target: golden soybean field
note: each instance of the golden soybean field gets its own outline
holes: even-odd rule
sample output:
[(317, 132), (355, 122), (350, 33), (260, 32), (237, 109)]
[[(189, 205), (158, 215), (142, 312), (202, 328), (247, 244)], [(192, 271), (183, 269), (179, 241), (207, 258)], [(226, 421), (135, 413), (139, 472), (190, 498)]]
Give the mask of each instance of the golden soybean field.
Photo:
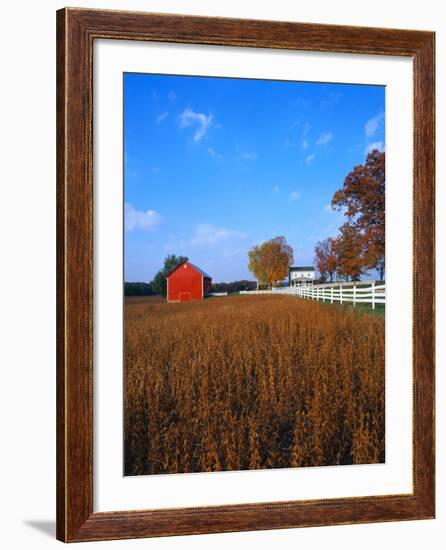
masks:
[(217, 298), (183, 304), (167, 304), (154, 297), (126, 298), (125, 314), (125, 475), (132, 475), (374, 463), (384, 462), (384, 318), (340, 306), (333, 306), (294, 297), (260, 295)]

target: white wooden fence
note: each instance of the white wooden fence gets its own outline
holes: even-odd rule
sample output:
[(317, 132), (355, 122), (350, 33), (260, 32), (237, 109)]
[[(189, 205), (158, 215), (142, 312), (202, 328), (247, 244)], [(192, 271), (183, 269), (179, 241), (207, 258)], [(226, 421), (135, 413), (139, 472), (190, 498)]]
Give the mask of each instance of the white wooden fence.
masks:
[(240, 294), (248, 295), (265, 294), (282, 294), (300, 297), (302, 298), (329, 302), (352, 303), (355, 307), (357, 303), (369, 303), (374, 310), (377, 304), (386, 304), (386, 287), (385, 283), (376, 284), (376, 281), (371, 282), (359, 282), (355, 284), (338, 283), (330, 284), (275, 288), (268, 290), (240, 291)]

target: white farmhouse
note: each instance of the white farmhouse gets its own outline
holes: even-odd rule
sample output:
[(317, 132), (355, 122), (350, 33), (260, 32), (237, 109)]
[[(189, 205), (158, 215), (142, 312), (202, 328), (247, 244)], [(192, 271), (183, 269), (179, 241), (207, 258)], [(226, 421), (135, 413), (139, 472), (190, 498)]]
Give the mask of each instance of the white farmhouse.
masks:
[(314, 267), (308, 266), (303, 267), (289, 267), (289, 286), (298, 286), (313, 285), (315, 278), (315, 271)]

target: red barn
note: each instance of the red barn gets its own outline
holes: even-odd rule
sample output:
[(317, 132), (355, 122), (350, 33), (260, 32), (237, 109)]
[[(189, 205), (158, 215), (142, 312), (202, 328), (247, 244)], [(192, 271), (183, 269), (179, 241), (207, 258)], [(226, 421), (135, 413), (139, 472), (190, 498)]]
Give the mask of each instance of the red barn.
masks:
[(185, 261), (180, 264), (167, 275), (167, 302), (187, 302), (193, 300), (202, 300), (205, 296), (211, 292), (212, 278), (198, 267), (188, 261)]

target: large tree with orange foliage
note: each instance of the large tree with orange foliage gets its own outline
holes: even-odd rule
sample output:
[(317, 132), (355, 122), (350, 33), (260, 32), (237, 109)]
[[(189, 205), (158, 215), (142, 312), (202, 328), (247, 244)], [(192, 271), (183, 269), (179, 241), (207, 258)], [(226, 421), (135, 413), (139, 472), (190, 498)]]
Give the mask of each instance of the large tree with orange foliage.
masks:
[(346, 176), (343, 187), (334, 194), (332, 201), (332, 206), (338, 209), (345, 208), (345, 215), (348, 221), (341, 229), (340, 241), (347, 239), (343, 246), (348, 242), (350, 247), (355, 239), (354, 247), (358, 248), (360, 242), (362, 270), (377, 269), (382, 280), (385, 272), (385, 153), (376, 149), (368, 154), (365, 164), (357, 166)]
[(364, 249), (364, 242), (361, 235), (353, 225), (345, 224), (340, 229), (340, 233), (333, 243), (333, 250), (336, 257), (337, 273), (340, 277), (348, 280), (357, 281), (366, 270), (363, 259)]
[(289, 266), (294, 262), (292, 246), (288, 245), (284, 236), (279, 236), (254, 247), (248, 252), (249, 263), (248, 267), (260, 284), (267, 284), (271, 286), (287, 276)]

